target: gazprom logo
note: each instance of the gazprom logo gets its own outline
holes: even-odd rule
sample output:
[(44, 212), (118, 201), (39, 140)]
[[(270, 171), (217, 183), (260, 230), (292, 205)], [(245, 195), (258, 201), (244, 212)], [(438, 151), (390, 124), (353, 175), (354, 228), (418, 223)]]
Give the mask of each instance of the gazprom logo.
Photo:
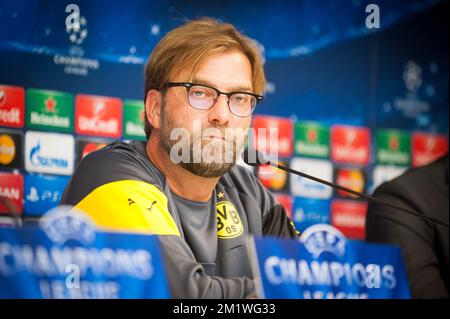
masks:
[(51, 167), (63, 168), (67, 168), (68, 166), (68, 162), (66, 159), (50, 157), (45, 157), (40, 155), (41, 148), (41, 144), (39, 140), (38, 143), (31, 149), (30, 154), (30, 160), (32, 164), (36, 166), (46, 167), (53, 168)]
[(330, 225), (326, 224), (316, 224), (306, 229), (301, 235), (300, 240), (304, 245), (307, 250), (312, 254), (314, 258), (318, 258), (322, 253), (327, 252), (334, 254), (338, 257), (342, 257), (345, 253), (345, 248), (347, 239), (340, 231)]
[(40, 226), (49, 238), (54, 242), (58, 244), (63, 244), (70, 240), (74, 240), (86, 245), (90, 244), (95, 240), (96, 230), (93, 221), (84, 213), (75, 209), (71, 206), (63, 205), (64, 206), (59, 206), (50, 210), (45, 214), (40, 222)]

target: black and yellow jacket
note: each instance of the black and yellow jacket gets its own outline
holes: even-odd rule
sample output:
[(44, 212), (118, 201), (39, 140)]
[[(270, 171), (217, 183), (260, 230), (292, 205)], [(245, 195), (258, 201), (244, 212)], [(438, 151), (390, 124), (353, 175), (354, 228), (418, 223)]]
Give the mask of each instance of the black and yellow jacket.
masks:
[(166, 270), (172, 295), (176, 298), (242, 298), (254, 296), (255, 292), (248, 255), (248, 236), (274, 236), (286, 238), (297, 238), (298, 234), (283, 208), (255, 177), (243, 167), (235, 165), (231, 171), (223, 175), (216, 186), (210, 201), (205, 203), (194, 202), (180, 197), (172, 193), (165, 181), (165, 177), (147, 158), (144, 142), (115, 142), (100, 150), (90, 154), (81, 161), (71, 179), (62, 197), (61, 204), (72, 205), (86, 212), (100, 227), (115, 231), (125, 231), (159, 235), (164, 257)]

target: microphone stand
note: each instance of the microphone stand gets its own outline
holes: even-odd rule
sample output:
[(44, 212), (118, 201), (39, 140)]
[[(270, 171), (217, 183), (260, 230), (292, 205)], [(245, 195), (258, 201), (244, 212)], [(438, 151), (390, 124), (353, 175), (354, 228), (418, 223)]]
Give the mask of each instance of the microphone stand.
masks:
[(426, 219), (440, 225), (448, 228), (449, 224), (431, 217), (425, 216), (412, 210), (402, 207), (397, 205), (374, 197), (367, 194), (355, 191), (337, 184), (332, 183), (310, 175), (297, 171), (285, 166), (269, 161), (265, 161), (264, 164), (266, 164), (305, 178), (310, 179), (315, 181), (338, 189), (369, 200), (373, 202), (395, 208), (415, 216)]

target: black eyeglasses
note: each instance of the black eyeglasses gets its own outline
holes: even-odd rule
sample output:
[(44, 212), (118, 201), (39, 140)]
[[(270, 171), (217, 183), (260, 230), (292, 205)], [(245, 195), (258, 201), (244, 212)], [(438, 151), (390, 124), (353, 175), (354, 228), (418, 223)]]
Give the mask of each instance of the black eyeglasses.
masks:
[(231, 113), (239, 117), (246, 117), (252, 115), (257, 103), (263, 100), (263, 96), (247, 92), (230, 92), (228, 93), (222, 92), (215, 88), (207, 85), (196, 84), (187, 82), (168, 82), (161, 87), (160, 89), (181, 86), (186, 88), (188, 93), (188, 102), (194, 109), (205, 110), (209, 109), (214, 106), (220, 94), (226, 95), (228, 99), (228, 106)]

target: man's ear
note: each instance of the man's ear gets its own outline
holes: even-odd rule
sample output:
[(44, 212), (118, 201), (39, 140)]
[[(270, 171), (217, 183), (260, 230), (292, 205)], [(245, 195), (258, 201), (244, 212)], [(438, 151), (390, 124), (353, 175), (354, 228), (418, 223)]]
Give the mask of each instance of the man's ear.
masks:
[(162, 100), (162, 96), (160, 92), (156, 90), (152, 89), (153, 90), (148, 91), (146, 98), (145, 105), (147, 120), (152, 126), (153, 128), (158, 129), (160, 128), (161, 122)]

